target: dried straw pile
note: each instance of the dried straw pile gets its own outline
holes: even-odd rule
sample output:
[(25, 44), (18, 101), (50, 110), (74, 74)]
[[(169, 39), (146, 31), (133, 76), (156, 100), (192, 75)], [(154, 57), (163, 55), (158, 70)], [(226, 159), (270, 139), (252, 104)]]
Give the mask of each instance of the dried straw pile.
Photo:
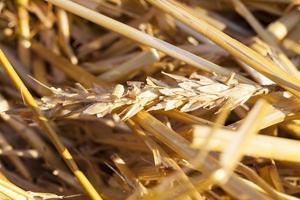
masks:
[(0, 1), (0, 148), (0, 199), (32, 200), (43, 199), (129, 199), (251, 199), (255, 200), (276, 199), (297, 200), (300, 195), (300, 28), (300, 3), (295, 0), (180, 0), (13, 0)]

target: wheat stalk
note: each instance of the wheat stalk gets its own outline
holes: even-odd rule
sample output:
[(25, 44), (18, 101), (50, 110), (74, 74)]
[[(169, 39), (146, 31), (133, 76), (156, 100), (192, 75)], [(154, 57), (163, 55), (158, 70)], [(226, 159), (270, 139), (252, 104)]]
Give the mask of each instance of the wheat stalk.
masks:
[(247, 20), (247, 21), (253, 28), (257, 33), (259, 37), (260, 37), (273, 48), (275, 52), (274, 53), (278, 59), (283, 68), (292, 75), (294, 74), (298, 74), (299, 73), (296, 66), (292, 63), (292, 62), (286, 55), (278, 44), (275, 38), (266, 30), (264, 28), (262, 25), (255, 17), (251, 12), (244, 4), (242, 1), (238, 0), (231, 0), (236, 10), (241, 16)]
[(261, 73), (292, 93), (299, 97), (300, 97), (300, 81), (295, 76), (291, 76), (272, 62), (243, 44), (227, 35), (211, 25), (205, 21), (195, 16), (191, 10), (191, 9), (176, 1), (172, 0), (163, 0), (159, 1), (151, 0), (146, 0), (149, 2), (188, 26), (196, 31), (197, 31), (218, 45), (226, 50), (234, 56), (238, 58), (250, 66), (257, 71)]

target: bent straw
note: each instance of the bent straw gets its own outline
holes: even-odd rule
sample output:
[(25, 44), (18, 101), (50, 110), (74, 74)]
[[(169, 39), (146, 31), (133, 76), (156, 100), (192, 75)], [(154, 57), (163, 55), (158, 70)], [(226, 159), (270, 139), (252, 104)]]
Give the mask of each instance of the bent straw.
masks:
[(7, 73), (15, 85), (20, 91), (24, 100), (27, 104), (37, 116), (37, 120), (42, 129), (47, 133), (51, 141), (54, 145), (61, 156), (64, 160), (67, 165), (74, 174), (82, 186), (90, 197), (94, 200), (102, 200), (101, 196), (98, 193), (83, 173), (78, 167), (72, 156), (69, 151), (61, 142), (57, 134), (47, 119), (39, 108), (36, 102), (33, 97), (20, 78), (10, 63), (1, 49), (0, 50), (0, 62)]
[(290, 75), (276, 65), (272, 62), (253, 50), (249, 48), (240, 42), (232, 38), (216, 28), (212, 26), (203, 20), (196, 17), (192, 14), (187, 11), (187, 8), (175, 1), (171, 0), (162, 0), (158, 1), (154, 0), (146, 0), (150, 3), (154, 5), (188, 26), (198, 32), (202, 34), (215, 43), (256, 70), (269, 78), (275, 82), (282, 87), (286, 89), (300, 98), (300, 80), (295, 77)]
[[(78, 4), (68, 0), (60, 1), (62, 0), (44, 0), (72, 13), (106, 28), (119, 34), (131, 39), (144, 45), (152, 47), (173, 57), (183, 61), (195, 67), (205, 71), (211, 72), (215, 72), (222, 75), (229, 76), (233, 73), (229, 70), (213, 63), (207, 60), (197, 56), (189, 52), (156, 38), (149, 35), (129, 26), (115, 20), (99, 13), (84, 7)], [(237, 79), (245, 83), (255, 84), (256, 83), (240, 75), (236, 75)]]

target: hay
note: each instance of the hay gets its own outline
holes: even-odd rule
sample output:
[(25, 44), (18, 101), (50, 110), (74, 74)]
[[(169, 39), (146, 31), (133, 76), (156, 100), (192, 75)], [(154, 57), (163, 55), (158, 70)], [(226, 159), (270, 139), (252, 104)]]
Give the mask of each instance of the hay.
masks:
[(179, 1), (169, 0), (17, 0), (0, 2), (0, 76), (0, 199), (130, 199), (253, 199), (257, 200), (274, 199), (296, 200), (300, 197), (299, 142), (300, 129), (299, 28), (300, 14), (298, 2), (289, 0), (257, 0), (253, 1), (231, 0), (185, 0)]

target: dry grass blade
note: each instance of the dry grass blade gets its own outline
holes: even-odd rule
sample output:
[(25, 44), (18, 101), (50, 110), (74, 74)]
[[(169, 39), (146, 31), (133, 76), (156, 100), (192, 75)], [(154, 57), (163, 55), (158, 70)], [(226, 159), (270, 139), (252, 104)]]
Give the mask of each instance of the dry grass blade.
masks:
[(25, 140), (42, 155), (44, 159), (47, 164), (48, 165), (54, 169), (58, 168), (59, 169), (65, 169), (64, 165), (61, 161), (55, 154), (52, 148), (42, 139), (40, 135), (36, 133), (33, 129), (27, 126), (26, 125), (24, 121), (18, 117), (11, 116), (4, 112), (3, 111), (5, 111), (9, 109), (8, 102), (3, 99), (2, 101), (2, 105), (6, 102), (7, 106), (2, 106), (2, 112), (0, 114), (0, 118), (4, 121), (10, 126)]
[(288, 74), (272, 62), (241, 43), (220, 31), (206, 22), (196, 17), (192, 14), (187, 11), (186, 7), (184, 7), (180, 4), (172, 0), (164, 0), (160, 1), (148, 0), (147, 1), (163, 10), (192, 28), (201, 33), (209, 39), (229, 52), (259, 72), (263, 74), (278, 84), (297, 96), (300, 97), (300, 80)]
[(142, 195), (143, 195), (149, 192), (147, 190), (143, 185), (140, 181), (139, 181), (135, 175), (131, 170), (126, 164), (126, 163), (121, 157), (116, 154), (112, 155), (112, 157), (114, 163), (118, 169), (125, 179), (128, 185), (129, 185), (134, 188), (135, 191)]
[(15, 66), (15, 69), (18, 73), (22, 79), (30, 89), (32, 89), (40, 95), (43, 96), (49, 94), (49, 91), (41, 90), (40, 87), (37, 82), (32, 79), (32, 78), (28, 76), (28, 69), (26, 69), (22, 63), (18, 60), (16, 56), (13, 52), (12, 49), (5, 46), (0, 45), (0, 47), (7, 56), (7, 57), (11, 63)]
[(69, 58), (72, 64), (76, 65), (78, 62), (78, 60), (73, 51), (71, 46), (70, 45), (70, 23), (69, 21), (67, 12), (63, 10), (58, 8), (57, 11), (58, 22), (59, 28), (59, 42), (64, 52)]
[[(224, 75), (230, 76), (231, 72), (230, 71), (204, 59), (168, 43), (153, 37), (137, 30), (129, 26), (119, 22), (113, 19), (96, 12), (72, 2), (72, 1), (67, 0), (63, 2), (58, 0), (46, 0), (49, 2), (70, 12), (80, 16), (113, 31), (131, 39), (140, 43), (154, 48), (176, 58), (186, 62), (187, 63), (200, 69), (210, 72), (215, 72), (219, 74)], [(243, 82), (248, 83), (253, 83), (252, 81), (238, 74), (236, 78)]]
[(208, 120), (203, 119), (193, 115), (187, 113), (183, 113), (175, 109), (168, 111), (158, 110), (153, 112), (155, 113), (162, 114), (162, 115), (167, 116), (171, 118), (173, 118), (181, 122), (189, 124), (198, 124), (209, 125), (213, 125), (214, 123)]
[(54, 194), (48, 193), (42, 193), (28, 192), (23, 190), (17, 186), (8, 181), (2, 180), (0, 180), (0, 188), (1, 192), (0, 194), (5, 196), (5, 200), (11, 200), (9, 199), (16, 200), (32, 200), (41, 199), (45, 200), (50, 199), (62, 199), (66, 198), (63, 196), (59, 196)]
[(44, 62), (39, 58), (35, 58), (35, 59), (32, 64), (32, 68), (34, 78), (38, 81), (44, 85), (39, 84), (37, 88), (37, 89), (39, 92), (40, 93), (45, 95), (43, 96), (46, 96), (50, 94), (50, 92), (49, 90), (45, 90), (45, 87), (42, 85), (50, 86), (48, 85), (50, 85), (49, 81), (47, 79), (47, 70)]
[(107, 85), (106, 83), (98, 79), (93, 75), (86, 71), (82, 68), (69, 62), (64, 58), (57, 55), (40, 44), (36, 43), (33, 43), (31, 47), (36, 54), (37, 54), (44, 59), (52, 64), (56, 67), (57, 67), (65, 73), (71, 78), (77, 81), (83, 85), (88, 88), (92, 87), (96, 84), (101, 85)]
[[(11, 155), (10, 153), (15, 151), (11, 145), (10, 145), (1, 132), (0, 133), (0, 145), (1, 147), (0, 154), (4, 155), (8, 155), (8, 159), (13, 163), (21, 175), (26, 178), (30, 180), (32, 180), (32, 177), (26, 166), (22, 163), (21, 159), (16, 156), (16, 154), (12, 153)], [(20, 153), (22, 153), (21, 151)]]
[(255, 30), (262, 39), (268, 43), (271, 47), (275, 49), (275, 53), (279, 59), (282, 64), (283, 67), (288, 73), (297, 77), (297, 73), (298, 75), (299, 73), (296, 67), (292, 62), (285, 54), (280, 47), (275, 39), (271, 36), (269, 34), (263, 27), (260, 23), (254, 16), (240, 0), (232, 0), (233, 3), (238, 13), (245, 18), (248, 22)]
[(298, 198), (279, 192), (272, 187), (267, 183), (250, 168), (244, 165), (239, 165), (236, 170), (237, 171), (241, 173), (251, 180), (255, 181), (257, 184), (259, 186), (272, 195), (274, 199), (280, 199), (293, 200), (297, 200)]
[[(176, 162), (176, 161), (171, 158), (163, 149), (163, 148), (159, 146), (156, 142), (141, 129), (133, 120), (129, 119), (127, 122), (128, 126), (140, 137), (144, 140), (148, 147), (152, 150), (154, 158), (155, 164), (165, 164), (170, 167), (174, 168), (177, 172), (178, 176), (181, 179), (186, 183), (188, 188), (192, 191), (191, 196), (197, 199), (201, 199), (202, 197), (194, 186), (190, 181), (189, 178), (184, 172), (181, 168)], [(150, 191), (149, 190), (148, 195), (149, 193), (152, 199), (154, 195), (155, 197), (155, 193), (159, 193), (157, 195), (162, 194), (159, 192), (154, 191)], [(161, 156), (156, 156), (159, 154)]]
[(20, 36), (19, 37), (18, 52), (21, 59), (22, 64), (28, 69), (30, 68), (30, 56), (31, 58), (30, 47), (31, 43), (30, 42), (30, 30), (29, 21), (30, 19), (29, 14), (27, 10), (27, 8), (29, 4), (29, 0), (17, 0), (18, 7), (19, 27)]
[[(197, 153), (198, 152), (191, 148), (189, 142), (173, 131), (160, 122), (155, 118), (145, 111), (142, 111), (135, 115), (132, 119), (147, 131), (159, 139), (159, 140), (185, 159), (192, 162)], [(242, 182), (234, 175), (232, 175), (227, 182), (223, 187), (223, 188), (234, 196), (239, 196), (243, 190), (245, 195), (251, 194), (251, 198), (260, 199), (265, 199), (262, 195), (258, 193), (254, 190), (246, 185)], [(215, 170), (218, 166), (217, 162), (211, 157), (207, 157), (201, 170), (208, 171)]]
[(34, 200), (34, 197), (33, 197), (26, 192), (20, 188), (16, 186), (9, 182), (2, 180), (0, 180), (0, 186), (1, 194), (3, 194), (9, 199), (27, 200)]
[(111, 82), (123, 82), (124, 80), (128, 80), (135, 72), (139, 71), (144, 68), (149, 66), (151, 67), (155, 62), (159, 61), (160, 57), (158, 53), (155, 49), (150, 49), (150, 50), (139, 53), (137, 56), (114, 68), (100, 75), (99, 78), (100, 79), (104, 81)]
[[(35, 159), (40, 157), (39, 153), (35, 150), (1, 150), (0, 153), (0, 155), (7, 156), (11, 156), (27, 158), (33, 158)], [(28, 178), (29, 180), (31, 179), (29, 178)]]
[(213, 142), (212, 138), (214, 137), (215, 132), (217, 132), (219, 128), (221, 128), (224, 124), (230, 113), (230, 103), (228, 102), (227, 101), (218, 115), (210, 131), (207, 135), (204, 142), (202, 143), (204, 144), (202, 147), (201, 151), (197, 157), (196, 157), (194, 162), (197, 162), (199, 167), (200, 167), (205, 160), (210, 151), (210, 147), (212, 142)]
[(45, 142), (43, 140), (34, 130), (26, 126), (22, 120), (11, 116), (6, 114), (7, 113), (1, 113), (0, 115), (2, 119), (3, 120), (17, 131), (21, 136), (24, 140), (28, 141), (30, 145), (39, 151), (43, 156), (46, 162), (49, 166), (53, 166), (55, 168), (64, 169), (64, 165), (63, 164), (60, 160), (55, 154), (50, 146)]
[(245, 150), (249, 144), (253, 139), (255, 135), (259, 130), (260, 126), (259, 122), (264, 118), (267, 112), (268, 107), (264, 100), (259, 100), (252, 109), (244, 120), (242, 125), (237, 131), (238, 133), (236, 138), (231, 145), (227, 148), (225, 150), (221, 156), (220, 160), (220, 164), (221, 164), (225, 174), (225, 179), (227, 179), (235, 168), (238, 162), (239, 162), (243, 155)]
[[(269, 109), (265, 117), (260, 124), (260, 129), (263, 129), (282, 122), (289, 121), (297, 119), (299, 119), (300, 115), (299, 108), (300, 110), (300, 106), (298, 98), (285, 98), (286, 93), (284, 92), (282, 93), (275, 93), (268, 95), (264, 96), (264, 99), (268, 101), (269, 105)], [(239, 127), (243, 120), (239, 121), (229, 126), (231, 128), (235, 128)]]
[(98, 200), (102, 199), (101, 197), (94, 188), (89, 181), (85, 176), (79, 169), (73, 158), (68, 150), (61, 142), (58, 136), (43, 113), (42, 113), (33, 97), (30, 93), (9, 62), (6, 57), (4, 53), (0, 49), (0, 60), (2, 65), (14, 83), (21, 93), (25, 101), (35, 114), (40, 125), (47, 133), (50, 139), (68, 166), (74, 174), (85, 190), (90, 196), (93, 200)]

